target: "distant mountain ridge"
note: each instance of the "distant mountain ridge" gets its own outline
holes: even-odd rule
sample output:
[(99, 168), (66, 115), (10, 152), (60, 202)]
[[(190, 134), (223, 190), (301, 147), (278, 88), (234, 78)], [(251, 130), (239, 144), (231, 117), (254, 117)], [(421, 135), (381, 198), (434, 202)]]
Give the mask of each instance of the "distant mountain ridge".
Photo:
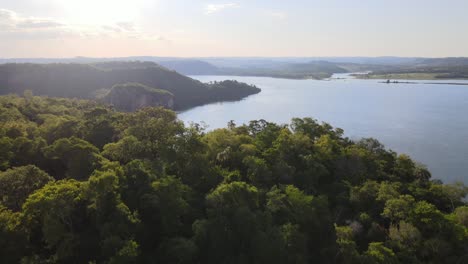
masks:
[(131, 56), (127, 57), (103, 58), (84, 57), (62, 58), (0, 58), (0, 64), (5, 63), (89, 63), (98, 62), (121, 61), (145, 61), (154, 62), (162, 65), (166, 62), (185, 61), (200, 61), (208, 63), (219, 68), (236, 68), (257, 67), (264, 68), (271, 64), (281, 65), (293, 63), (307, 63), (313, 61), (325, 61), (335, 63), (351, 63), (364, 64), (387, 65), (395, 65), (411, 63), (418, 61), (433, 58), (384, 56), (378, 57), (186, 57), (169, 57), (147, 56)]
[(421, 72), (432, 72), (443, 73), (445, 77), (456, 76), (466, 76), (464, 67), (468, 67), (468, 58), (443, 58), (393, 57), (389, 56), (385, 57), (277, 57), (273, 58), (255, 57), (211, 57), (187, 58), (142, 56), (133, 57), (107, 58), (89, 58), (85, 57), (54, 59), (43, 58), (29, 59), (0, 59), (0, 64), (10, 62), (23, 63), (28, 62), (49, 64), (54, 63), (70, 63), (93, 64), (128, 61), (140, 61), (158, 64), (184, 75), (214, 75), (271, 77), (297, 79), (321, 79), (328, 78), (336, 73), (369, 71), (378, 73)]
[(175, 60), (171, 61), (163, 61), (159, 62), (159, 64), (169, 69), (171, 69), (185, 75), (212, 75), (216, 74), (220, 72), (219, 68), (207, 62), (202, 61), (198, 60)]

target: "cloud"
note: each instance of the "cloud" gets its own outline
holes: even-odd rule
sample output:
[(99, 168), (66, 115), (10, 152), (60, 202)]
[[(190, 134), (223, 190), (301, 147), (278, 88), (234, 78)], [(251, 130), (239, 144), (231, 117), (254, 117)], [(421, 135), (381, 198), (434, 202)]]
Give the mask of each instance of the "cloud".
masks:
[(116, 23), (116, 25), (126, 31), (136, 31), (136, 27), (134, 23), (132, 22), (120, 22)]
[(110, 25), (106, 25), (102, 26), (102, 29), (106, 31), (110, 31), (118, 33), (138, 33), (138, 31), (136, 25), (132, 22), (117, 22), (117, 23)]
[(54, 28), (65, 27), (66, 25), (62, 23), (51, 20), (43, 19), (26, 19), (26, 20), (18, 22), (16, 25), (17, 28), (27, 29), (31, 29), (50, 28)]
[(265, 14), (268, 16), (269, 16), (273, 18), (282, 20), (287, 18), (287, 14), (283, 12), (277, 11), (269, 11)]
[(235, 3), (227, 3), (223, 4), (208, 4), (205, 8), (205, 14), (212, 14), (225, 10), (225, 9), (239, 7), (239, 4)]
[(64, 23), (52, 19), (46, 18), (26, 17), (20, 15), (13, 11), (5, 9), (0, 9), (0, 36), (17, 39), (57, 38), (63, 36), (73, 34), (74, 30)]
[(16, 16), (15, 12), (5, 9), (0, 9), (0, 21), (4, 19), (12, 19)]
[(158, 40), (163, 37), (156, 35), (148, 34), (139, 30), (137, 26), (131, 21), (124, 21), (113, 24), (97, 26), (71, 24), (49, 18), (28, 17), (20, 15), (13, 11), (4, 9), (0, 9), (0, 36), (19, 39), (49, 39), (69, 37), (74, 38), (97, 38), (101, 37), (114, 38), (127, 38), (151, 40)]
[(63, 27), (66, 25), (62, 23), (51, 19), (45, 18), (25, 17), (21, 16), (14, 12), (10, 10), (4, 9), (0, 9), (0, 25), (4, 27), (1, 28), (12, 31), (17, 31), (31, 29), (42, 29)]
[(13, 21), (15, 20), (15, 13), (11, 11), (4, 9), (0, 9), (0, 30), (10, 30), (14, 25)]

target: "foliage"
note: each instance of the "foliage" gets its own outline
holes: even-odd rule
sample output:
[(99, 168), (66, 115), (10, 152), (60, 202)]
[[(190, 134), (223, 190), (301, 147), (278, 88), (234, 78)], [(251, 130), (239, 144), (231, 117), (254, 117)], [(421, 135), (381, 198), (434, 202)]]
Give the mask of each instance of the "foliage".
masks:
[(160, 108), (145, 108), (133, 113), (119, 113), (108, 107), (84, 100), (37, 97), (27, 93), (22, 97), (8, 95), (0, 98), (0, 263), (464, 263), (468, 252), (468, 206), (465, 199), (468, 189), (462, 184), (445, 184), (430, 180), (430, 173), (405, 155), (400, 155), (388, 150), (375, 139), (365, 139), (355, 142), (343, 136), (343, 131), (310, 118), (293, 119), (291, 125), (278, 125), (260, 119), (238, 126), (231, 121), (226, 128), (207, 132), (199, 125), (185, 126), (174, 112)]

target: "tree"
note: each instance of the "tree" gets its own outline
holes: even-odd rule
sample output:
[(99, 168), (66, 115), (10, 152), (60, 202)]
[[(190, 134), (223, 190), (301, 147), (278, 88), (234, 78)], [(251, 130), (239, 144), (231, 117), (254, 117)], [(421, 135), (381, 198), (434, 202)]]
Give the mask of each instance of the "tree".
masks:
[[(83, 187), (83, 183), (73, 180), (60, 180), (62, 181), (50, 182), (41, 189), (30, 195), (23, 206), (23, 214), (29, 236), (34, 240), (30, 241), (34, 246), (34, 252), (39, 255), (52, 254), (46, 257), (66, 262), (75, 261), (84, 262), (92, 260), (96, 256), (97, 240), (86, 238), (93, 235), (86, 231), (88, 227), (86, 217), (86, 203), (82, 195)], [(82, 239), (88, 243), (81, 243)]]
[[(137, 234), (139, 244), (143, 254), (151, 258), (159, 258), (161, 254), (168, 258), (172, 258), (170, 253), (166, 251), (160, 251), (164, 249), (171, 250), (167, 247), (172, 237), (182, 237), (191, 233), (191, 225), (186, 222), (192, 221), (191, 214), (192, 210), (190, 204), (192, 197), (192, 190), (181, 182), (181, 180), (174, 177), (163, 177), (152, 182), (149, 190), (140, 196), (138, 211), (141, 222), (138, 227)], [(160, 248), (159, 252), (154, 250)]]
[(196, 244), (191, 240), (181, 237), (175, 237), (166, 240), (161, 244), (158, 250), (157, 258), (158, 258), (160, 263), (188, 264), (194, 263), (197, 251), (198, 250)]
[(133, 259), (137, 257), (138, 244), (134, 240), (134, 236), (139, 220), (121, 200), (118, 187), (119, 179), (123, 172), (120, 167), (113, 170), (101, 171), (96, 171), (90, 178), (83, 190), (83, 195), (88, 202), (87, 210), (87, 214), (97, 233), (98, 239), (100, 246), (100, 260), (110, 260), (116, 263), (127, 263), (123, 260)]
[(336, 237), (337, 237), (336, 241), (338, 248), (337, 253), (335, 259), (337, 263), (349, 264), (354, 263), (358, 263), (360, 256), (358, 252), (356, 243), (353, 238), (353, 232), (350, 226), (339, 226), (335, 225)]
[(133, 211), (137, 211), (141, 209), (142, 202), (142, 198), (147, 194), (152, 192), (152, 182), (157, 180), (157, 174), (151, 169), (151, 163), (140, 160), (133, 160), (125, 165), (123, 168), (124, 171), (122, 176), (119, 180), (119, 186), (120, 192), (122, 199), (129, 208)]
[(375, 215), (376, 213), (381, 211), (381, 209), (377, 207), (375, 202), (377, 198), (379, 192), (380, 186), (377, 182), (373, 181), (367, 181), (361, 186), (354, 186), (351, 190), (350, 198), (350, 202), (360, 211), (367, 210), (371, 215)]
[(378, 201), (385, 202), (391, 199), (395, 199), (399, 197), (400, 195), (399, 191), (400, 187), (399, 183), (382, 182), (380, 185), (378, 193), (376, 198)]
[(401, 250), (405, 250), (414, 253), (419, 247), (422, 240), (422, 236), (418, 229), (411, 224), (403, 221), (400, 221), (398, 225), (392, 225), (389, 230), (389, 238), (396, 243), (396, 247), (397, 247)]
[(96, 108), (86, 112), (84, 115), (85, 120), (84, 127), (85, 133), (84, 138), (89, 142), (100, 149), (108, 143), (112, 142), (113, 138), (116, 133), (116, 129), (113, 123), (114, 123), (113, 113), (109, 110), (105, 108), (101, 107), (102, 108)]
[(237, 263), (254, 263), (255, 250), (254, 241), (263, 237), (263, 230), (268, 228), (262, 220), (263, 218), (258, 211), (259, 202), (258, 191), (255, 187), (249, 185), (244, 182), (231, 182), (233, 183), (222, 184), (206, 196), (206, 202), (208, 214), (206, 219), (197, 220), (193, 225), (194, 234), (194, 238), (200, 250), (200, 260), (205, 263), (207, 262), (214, 263), (224, 262)]
[(131, 160), (137, 159), (144, 158), (144, 146), (136, 137), (132, 136), (126, 136), (117, 142), (108, 144), (104, 146), (102, 154), (105, 157), (113, 161), (117, 161), (123, 164), (129, 163)]
[[(297, 232), (304, 234), (305, 243), (307, 243), (308, 255), (303, 257), (307, 259), (309, 256), (313, 256), (317, 259), (325, 260), (331, 257), (326, 250), (330, 247), (333, 247), (335, 242), (334, 234), (334, 229), (329, 210), (327, 201), (322, 197), (314, 197), (305, 193), (292, 185), (289, 185), (282, 188), (273, 187), (266, 195), (266, 211), (272, 215), (274, 223), (284, 226), (290, 224), (297, 225)], [(316, 250), (320, 248), (323, 250)]]
[(459, 206), (463, 205), (465, 201), (463, 201), (468, 194), (468, 188), (462, 182), (458, 182), (453, 184), (432, 184), (430, 187), (429, 197), (429, 201), (435, 205), (441, 210), (445, 212), (451, 213)]
[(443, 230), (446, 223), (446, 220), (443, 214), (433, 205), (425, 201), (421, 201), (414, 204), (410, 213), (409, 219), (412, 224), (425, 234), (431, 234), (435, 232), (440, 232)]
[(393, 223), (397, 223), (402, 220), (406, 220), (409, 217), (414, 205), (415, 200), (412, 196), (408, 195), (402, 195), (398, 197), (400, 198), (390, 199), (386, 201), (384, 209), (381, 215), (389, 219)]
[(0, 149), (3, 151), (0, 151), (0, 170), (4, 170), (8, 168), (10, 166), (11, 158), (15, 156), (12, 150), (12, 141), (10, 138), (6, 137), (0, 137)]
[(468, 228), (468, 206), (463, 206), (456, 208), (453, 214), (454, 216), (455, 221), (466, 228)]
[(129, 127), (125, 131), (126, 136), (133, 136), (142, 143), (144, 153), (145, 157), (158, 161), (171, 161), (174, 157), (174, 146), (176, 142), (177, 136), (181, 135), (184, 131), (183, 123), (178, 120), (174, 112), (161, 108), (145, 108), (127, 117), (125, 126)]
[(27, 242), (26, 235), (23, 231), (21, 226), (21, 222), (20, 213), (16, 212), (13, 212), (0, 204), (0, 263), (19, 263), (22, 257), (27, 254)]
[(244, 158), (243, 162), (247, 168), (247, 177), (251, 183), (257, 186), (263, 186), (268, 187), (272, 185), (276, 181), (272, 177), (271, 171), (264, 160), (253, 156), (249, 156)]
[(397, 157), (394, 171), (395, 175), (394, 176), (399, 180), (403, 182), (410, 182), (416, 179), (415, 174), (416, 166), (409, 156), (402, 154)]
[(254, 209), (258, 208), (259, 204), (258, 195), (258, 191), (256, 187), (251, 186), (244, 182), (231, 182), (233, 183), (223, 184), (219, 185), (214, 191), (207, 195), (206, 202), (210, 212), (215, 213), (228, 213), (239, 208), (246, 207), (244, 208)]
[(99, 165), (99, 150), (88, 142), (74, 137), (69, 138), (65, 138), (57, 140), (51, 145), (45, 148), (44, 151), (46, 157), (54, 161), (58, 161), (59, 166), (54, 169), (55, 175), (58, 178), (62, 178), (66, 177), (78, 180), (86, 180), (90, 175)]
[(22, 167), (17, 167), (0, 173), (0, 199), (3, 204), (11, 210), (16, 211), (20, 211), (22, 205), (31, 193), (41, 188), (49, 182), (55, 180), (45, 172), (33, 165), (30, 165)]
[(390, 249), (384, 246), (384, 244), (380, 242), (376, 242), (374, 243), (370, 243), (368, 249), (363, 256), (363, 262), (366, 263), (385, 264), (389, 264), (398, 263), (398, 260), (394, 252)]

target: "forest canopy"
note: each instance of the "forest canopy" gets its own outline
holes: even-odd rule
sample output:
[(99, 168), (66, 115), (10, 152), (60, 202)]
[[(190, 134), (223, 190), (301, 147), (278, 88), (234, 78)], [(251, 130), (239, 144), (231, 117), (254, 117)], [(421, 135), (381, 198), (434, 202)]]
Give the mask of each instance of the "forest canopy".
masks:
[(173, 111), (161, 108), (145, 108), (133, 113), (122, 113), (94, 101), (38, 97), (27, 91), (23, 96), (9, 95), (0, 98), (0, 263), (466, 263), (468, 259), (468, 207), (465, 200), (468, 190), (463, 184), (446, 184), (432, 179), (429, 171), (406, 155), (393, 152), (374, 139), (350, 140), (344, 136), (344, 131), (310, 118), (294, 119), (287, 126), (257, 119), (241, 126), (230, 121), (226, 128), (209, 131), (199, 124), (184, 125)]

